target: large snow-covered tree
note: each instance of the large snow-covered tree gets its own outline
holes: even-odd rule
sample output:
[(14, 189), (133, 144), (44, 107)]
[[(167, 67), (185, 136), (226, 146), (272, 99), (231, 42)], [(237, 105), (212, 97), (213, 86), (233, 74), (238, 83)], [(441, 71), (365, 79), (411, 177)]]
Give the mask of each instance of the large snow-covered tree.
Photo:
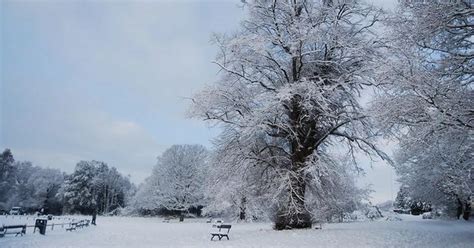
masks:
[(371, 131), (368, 118), (360, 106), (358, 96), (363, 87), (372, 85), (374, 81), (371, 76), (381, 43), (372, 29), (381, 16), (379, 11), (358, 1), (294, 0), (288, 1), (266, 0), (254, 0), (245, 2), (249, 17), (243, 21), (240, 30), (229, 36), (216, 36), (215, 41), (220, 50), (215, 62), (221, 70), (220, 80), (195, 96), (192, 112), (193, 116), (221, 124), (222, 132), (216, 142), (220, 165), (225, 168), (224, 175), (237, 177), (236, 181), (248, 187), (248, 194), (256, 199), (265, 199), (267, 206), (272, 205), (276, 229), (311, 227), (311, 217), (307, 208), (308, 193), (325, 197), (324, 191), (330, 191), (334, 178), (329, 177), (334, 160), (328, 151), (335, 144), (346, 145), (350, 152), (360, 149), (369, 154), (384, 155), (370, 142), (374, 135)]
[(474, 146), (473, 138), (474, 102), (473, 82), (474, 54), (474, 10), (470, 1), (441, 1), (402, 3), (388, 23), (390, 44), (387, 51), (386, 62), (379, 72), (381, 95), (374, 105), (374, 112), (379, 115), (379, 122), (386, 132), (400, 139), (400, 147), (396, 155), (396, 168), (402, 182), (407, 188), (412, 198), (432, 202), (435, 206), (455, 208), (458, 204), (468, 212), (470, 199), (474, 191), (473, 162), (472, 157)]

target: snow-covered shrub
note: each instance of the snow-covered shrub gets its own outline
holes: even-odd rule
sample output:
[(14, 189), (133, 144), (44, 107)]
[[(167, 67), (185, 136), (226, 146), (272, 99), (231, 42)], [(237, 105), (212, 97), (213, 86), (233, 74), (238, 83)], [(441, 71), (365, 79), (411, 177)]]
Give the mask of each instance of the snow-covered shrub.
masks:
[(431, 212), (427, 212), (422, 214), (422, 219), (432, 219), (433, 217), (433, 213)]

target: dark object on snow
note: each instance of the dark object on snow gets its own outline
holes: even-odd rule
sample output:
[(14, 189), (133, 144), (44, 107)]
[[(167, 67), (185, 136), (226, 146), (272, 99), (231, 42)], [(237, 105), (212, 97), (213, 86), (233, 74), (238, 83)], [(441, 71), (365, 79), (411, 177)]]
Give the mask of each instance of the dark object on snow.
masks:
[(39, 229), (39, 233), (43, 235), (45, 235), (47, 224), (47, 219), (36, 219), (35, 223), (34, 232), (36, 231), (36, 227), (37, 228)]
[[(230, 231), (231, 227), (231, 225), (222, 224), (215, 227), (219, 229), (210, 233), (211, 235), (211, 241), (212, 241), (214, 237), (218, 237), (220, 241), (223, 237), (226, 237), (228, 241), (229, 240), (229, 236), (228, 235)], [(227, 231), (224, 230), (227, 229)]]
[(463, 219), (465, 220), (469, 220), (469, 219), (471, 212), (471, 204), (470, 202), (466, 202), (463, 215)]
[(182, 215), (179, 216), (179, 221), (182, 222), (184, 221), (184, 216)]
[(92, 225), (96, 225), (97, 210), (94, 210), (92, 217), (91, 225), (92, 223)]
[(411, 210), (409, 209), (394, 209), (393, 212), (401, 214), (411, 214)]
[(26, 225), (12, 225), (8, 226), (1, 226), (0, 229), (0, 237), (4, 237), (7, 234), (15, 234), (15, 236), (26, 234)]
[(462, 203), (460, 199), (457, 199), (458, 204), (457, 211), (457, 219), (460, 219), (461, 215), (462, 217), (463, 212), (463, 208)]
[(245, 220), (246, 219), (246, 215), (245, 211), (241, 211), (239, 214), (239, 219), (241, 220)]

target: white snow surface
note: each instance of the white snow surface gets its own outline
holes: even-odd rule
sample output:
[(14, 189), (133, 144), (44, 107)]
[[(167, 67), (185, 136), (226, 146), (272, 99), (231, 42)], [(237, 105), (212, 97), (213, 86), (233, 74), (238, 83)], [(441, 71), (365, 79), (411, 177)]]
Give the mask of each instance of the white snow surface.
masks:
[[(67, 232), (63, 229), (57, 226), (52, 230), (49, 226), (45, 236), (34, 233), (32, 228), (27, 228), (27, 234), (21, 237), (10, 235), (0, 239), (0, 248), (19, 248), (93, 247), (226, 247), (353, 247), (474, 247), (474, 222), (446, 220), (422, 220), (421, 217), (404, 216), (402, 221), (375, 221), (329, 224), (324, 224), (322, 230), (315, 229), (274, 231), (270, 223), (231, 223), (230, 240), (210, 241), (211, 224), (205, 223), (204, 219), (186, 219), (182, 224), (173, 219), (170, 223), (164, 223), (162, 218), (122, 217), (98, 217), (96, 226), (91, 226), (71, 232)], [(33, 223), (34, 219), (30, 217), (27, 221), (25, 217), (13, 219), (0, 216), (0, 224)], [(90, 218), (76, 215), (75, 219)]]

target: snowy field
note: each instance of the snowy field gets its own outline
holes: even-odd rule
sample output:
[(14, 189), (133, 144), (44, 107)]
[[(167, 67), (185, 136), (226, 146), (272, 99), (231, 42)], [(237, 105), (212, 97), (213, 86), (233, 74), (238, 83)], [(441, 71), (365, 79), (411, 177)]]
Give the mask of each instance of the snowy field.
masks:
[[(45, 237), (32, 232), (32, 228), (28, 230), (26, 235), (22, 237), (17, 237), (10, 235), (0, 239), (0, 247), (29, 248), (39, 247), (43, 248), (66, 247), (195, 247), (444, 247), (474, 247), (474, 222), (433, 220), (422, 220), (417, 217), (405, 216), (403, 221), (383, 221), (329, 224), (323, 225), (323, 229), (274, 231), (269, 223), (232, 223), (232, 228), (230, 232), (230, 240), (210, 241), (209, 233), (211, 226), (203, 220), (192, 220), (186, 219), (184, 223), (173, 221), (164, 224), (160, 218), (118, 217), (98, 217), (97, 225), (71, 232), (66, 232), (63, 228), (48, 229)], [(2, 216), (0, 222), (17, 223), (25, 223), (25, 220), (6, 219)], [(34, 223), (30, 217), (26, 222)]]

